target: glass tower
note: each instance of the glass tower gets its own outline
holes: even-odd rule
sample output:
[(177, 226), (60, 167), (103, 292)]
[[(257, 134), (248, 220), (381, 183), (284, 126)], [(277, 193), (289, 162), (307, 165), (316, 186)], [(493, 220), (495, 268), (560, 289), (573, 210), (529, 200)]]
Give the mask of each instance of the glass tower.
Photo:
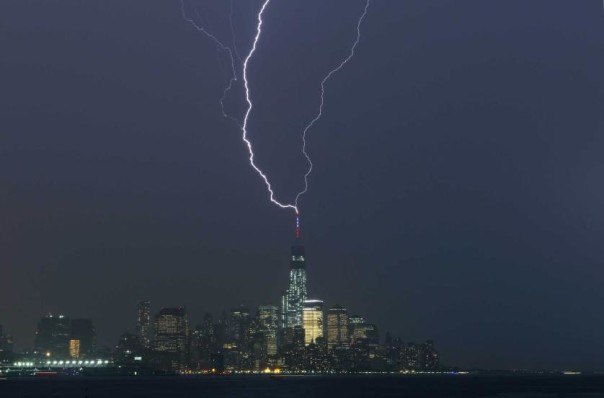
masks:
[(61, 359), (65, 358), (69, 358), (69, 346), (71, 323), (69, 318), (63, 315), (55, 316), (48, 314), (38, 322), (35, 340), (35, 349), (39, 352), (49, 357)]
[(332, 350), (337, 347), (345, 346), (349, 346), (348, 329), (349, 327), (348, 314), (347, 310), (341, 306), (337, 305), (328, 310), (327, 315), (327, 337), (328, 349)]
[[(74, 319), (71, 321), (70, 354), (71, 352), (71, 341), (78, 341), (78, 350), (76, 358), (89, 358), (94, 355), (96, 343), (96, 332), (91, 319)], [(71, 355), (73, 359), (75, 357)]]
[(258, 309), (258, 318), (260, 325), (260, 331), (263, 336), (263, 347), (267, 355), (277, 355), (277, 340), (278, 318), (278, 307), (271, 305), (261, 305)]
[(323, 301), (319, 300), (307, 300), (304, 302), (303, 313), (303, 326), (305, 335), (304, 342), (306, 346), (312, 343), (315, 343), (317, 338), (324, 336), (323, 313)]
[(286, 327), (303, 326), (303, 313), (304, 303), (307, 297), (305, 260), (305, 247), (297, 242), (291, 249), (290, 269), (289, 280), (289, 286), (287, 292), (286, 323)]
[(170, 358), (170, 366), (173, 370), (177, 370), (182, 367), (184, 363), (187, 345), (188, 323), (186, 311), (183, 307), (177, 307), (173, 308), (162, 308), (159, 313), (155, 316), (155, 339), (153, 343), (153, 347), (155, 351), (166, 353), (166, 358)]
[(136, 330), (136, 334), (139, 339), (141, 344), (146, 348), (150, 348), (151, 332), (151, 305), (150, 301), (140, 301), (137, 306), (137, 315)]

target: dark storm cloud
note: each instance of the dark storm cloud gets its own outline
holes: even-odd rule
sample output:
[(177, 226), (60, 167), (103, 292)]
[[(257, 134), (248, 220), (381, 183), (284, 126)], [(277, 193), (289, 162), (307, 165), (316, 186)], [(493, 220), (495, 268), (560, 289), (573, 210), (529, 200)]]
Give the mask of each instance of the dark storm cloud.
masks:
[[(446, 363), (498, 367), (604, 367), (602, 301), (604, 217), (602, 92), (604, 63), (604, 22), (599, 1), (418, 1), (373, 0), (356, 58), (329, 83), (324, 118), (309, 132), (309, 149), (316, 166), (302, 209), (311, 296), (344, 305), (406, 340), (434, 337)], [(240, 304), (276, 303), (286, 283), (288, 250), (293, 232), (293, 214), (270, 205), (263, 184), (249, 167), (238, 129), (221, 115), (218, 101), (228, 77), (228, 63), (213, 45), (182, 20), (178, 1), (4, 2), (0, 4), (0, 319), (22, 348), (31, 344), (37, 317), (49, 310), (94, 318), (102, 342), (112, 345), (121, 331), (133, 324), (135, 301), (148, 297), (156, 305), (187, 304), (194, 322), (206, 311), (217, 311)], [(300, 153), (300, 131), (318, 105), (320, 78), (346, 54), (363, 1), (300, 1), (274, 2), (267, 11), (263, 39), (249, 70), (255, 106), (250, 128), (260, 164), (270, 174), (279, 196), (290, 199), (301, 186), (304, 163)], [(236, 2), (235, 22), (240, 50), (249, 49), (257, 1)], [(200, 12), (218, 35), (229, 36), (228, 7), (198, 2)], [(240, 112), (240, 101), (230, 98), (231, 111)]]

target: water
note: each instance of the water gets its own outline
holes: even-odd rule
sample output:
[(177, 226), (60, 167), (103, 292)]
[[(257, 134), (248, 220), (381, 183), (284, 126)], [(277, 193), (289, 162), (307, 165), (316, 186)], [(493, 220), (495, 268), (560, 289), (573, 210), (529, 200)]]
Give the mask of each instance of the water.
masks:
[(388, 397), (452, 397), (485, 397), (518, 398), (578, 397), (587, 398), (604, 397), (604, 376), (505, 376), (450, 375), (446, 376), (312, 376), (271, 378), (266, 376), (240, 377), (181, 377), (159, 378), (71, 378), (39, 379), (31, 378), (0, 380), (0, 397), (71, 398), (118, 398), (122, 397), (143, 398), (175, 397), (206, 398), (222, 397), (226, 398), (251, 397), (271, 398), (276, 397), (369, 397), (373, 398)]

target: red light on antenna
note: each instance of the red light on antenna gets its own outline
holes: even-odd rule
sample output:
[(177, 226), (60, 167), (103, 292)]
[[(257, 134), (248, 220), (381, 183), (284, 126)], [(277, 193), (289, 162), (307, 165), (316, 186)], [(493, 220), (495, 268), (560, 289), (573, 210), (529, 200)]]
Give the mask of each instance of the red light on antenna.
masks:
[(300, 224), (299, 215), (297, 215), (296, 218), (296, 239), (299, 239), (300, 237)]

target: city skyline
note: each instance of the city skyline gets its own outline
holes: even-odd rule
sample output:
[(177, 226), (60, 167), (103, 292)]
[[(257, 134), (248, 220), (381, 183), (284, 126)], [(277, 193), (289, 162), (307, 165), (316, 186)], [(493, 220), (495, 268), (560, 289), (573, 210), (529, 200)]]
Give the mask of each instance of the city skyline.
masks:
[(76, 372), (85, 372), (95, 368), (112, 368), (124, 375), (134, 375), (152, 372), (175, 372), (183, 374), (226, 374), (235, 372), (312, 373), (403, 372), (458, 372), (456, 367), (442, 365), (431, 338), (422, 343), (406, 342), (400, 337), (393, 338), (388, 330), (381, 336), (377, 325), (366, 322), (365, 317), (349, 314), (346, 308), (336, 303), (327, 308), (323, 300), (307, 298), (308, 294), (305, 247), (302, 243), (300, 225), (297, 220), (295, 240), (291, 247), (287, 288), (281, 298), (280, 306), (272, 304), (259, 305), (254, 312), (243, 304), (215, 317), (210, 311), (203, 314), (203, 322), (191, 324), (186, 306), (170, 307), (162, 306), (152, 318), (152, 303), (148, 300), (140, 300), (135, 307), (134, 328), (125, 329), (113, 347), (99, 345), (95, 327), (92, 319), (73, 319), (63, 314), (46, 314), (37, 323), (34, 344), (26, 349), (15, 349), (12, 336), (4, 332), (0, 324), (0, 369), (9, 373), (40, 369), (80, 369)]
[[(31, 5), (17, 1), (0, 2), (0, 220), (0, 323), (18, 350), (34, 345), (37, 323), (48, 312), (92, 321), (100, 345), (115, 346), (126, 326), (139, 336), (158, 312), (142, 308), (138, 333), (136, 305), (141, 299), (170, 308), (186, 304), (192, 326), (204, 323), (204, 314), (246, 306), (253, 313), (259, 305), (279, 306), (291, 301), (294, 323), (303, 323), (305, 300), (323, 300), (324, 327), (332, 305), (338, 304), (367, 323), (406, 341), (434, 340), (445, 363), (471, 368), (604, 369), (604, 345), (601, 336), (604, 269), (603, 154), (604, 30), (601, 2), (557, 0), (468, 1), (442, 0), (371, 1), (354, 57), (325, 84), (323, 117), (310, 129), (306, 149), (314, 165), (308, 193), (299, 199), (305, 272), (290, 270), (296, 213), (272, 205), (262, 180), (251, 166), (240, 128), (223, 111), (241, 120), (247, 108), (241, 64), (253, 47), (262, 0), (230, 1), (185, 0), (186, 13), (233, 50), (237, 79), (228, 95), (222, 96), (233, 75), (228, 53), (183, 18), (181, 2), (48, 0)], [(263, 16), (262, 35), (246, 70), (253, 109), (247, 125), (257, 164), (267, 175), (279, 201), (292, 204), (303, 187), (309, 163), (301, 150), (304, 128), (320, 108), (322, 80), (349, 55), (367, 0), (327, 1), (271, 1)], [(84, 339), (76, 338), (61, 350), (85, 351)], [(267, 320), (262, 328), (270, 334), (273, 327)], [(263, 308), (264, 320), (275, 309)]]
[[(295, 238), (291, 247), (287, 288), (281, 296), (278, 304), (261, 304), (257, 306), (256, 315), (265, 328), (270, 324), (277, 330), (291, 329), (298, 327), (304, 329), (304, 345), (315, 343), (317, 338), (323, 338), (330, 351), (334, 346), (349, 345), (350, 341), (343, 342), (343, 335), (353, 340), (353, 334), (349, 335), (348, 310), (337, 303), (332, 303), (330, 307), (326, 307), (323, 300), (308, 297), (305, 247), (302, 243), (300, 223), (296, 221)], [(83, 338), (83, 350), (84, 356), (89, 352), (92, 341), (96, 342), (97, 337), (91, 319), (72, 319), (62, 311), (56, 314), (48, 311), (38, 322), (33, 346), (16, 347), (21, 350), (25, 348), (40, 351), (57, 353), (61, 356), (69, 356), (74, 342), (69, 336), (76, 336), (78, 354), (81, 340), (77, 331), (82, 326), (71, 326), (83, 324), (85, 329), (91, 330), (92, 337)], [(142, 347), (163, 350), (166, 344), (161, 340), (165, 330), (174, 329), (175, 322), (174, 317), (189, 317), (185, 305), (173, 307), (162, 305), (155, 311), (156, 315), (152, 316), (152, 305), (150, 300), (139, 300), (136, 305), (136, 317), (132, 325), (126, 327), (123, 333), (135, 335)], [(56, 347), (54, 341), (57, 336), (46, 336), (50, 329), (64, 337), (62, 345)], [(224, 317), (226, 309), (205, 312), (203, 316), (205, 321), (220, 313)], [(249, 308), (242, 303), (239, 307), (231, 310), (231, 316), (244, 310), (249, 318)], [(352, 323), (364, 323), (364, 317), (351, 314)], [(188, 321), (178, 328), (189, 330)], [(335, 323), (329, 320), (332, 314), (337, 314)], [(202, 323), (195, 323), (195, 328), (201, 327)], [(12, 340), (14, 336), (7, 334)], [(341, 329), (346, 329), (345, 334)], [(344, 320), (340, 319), (344, 315)]]

